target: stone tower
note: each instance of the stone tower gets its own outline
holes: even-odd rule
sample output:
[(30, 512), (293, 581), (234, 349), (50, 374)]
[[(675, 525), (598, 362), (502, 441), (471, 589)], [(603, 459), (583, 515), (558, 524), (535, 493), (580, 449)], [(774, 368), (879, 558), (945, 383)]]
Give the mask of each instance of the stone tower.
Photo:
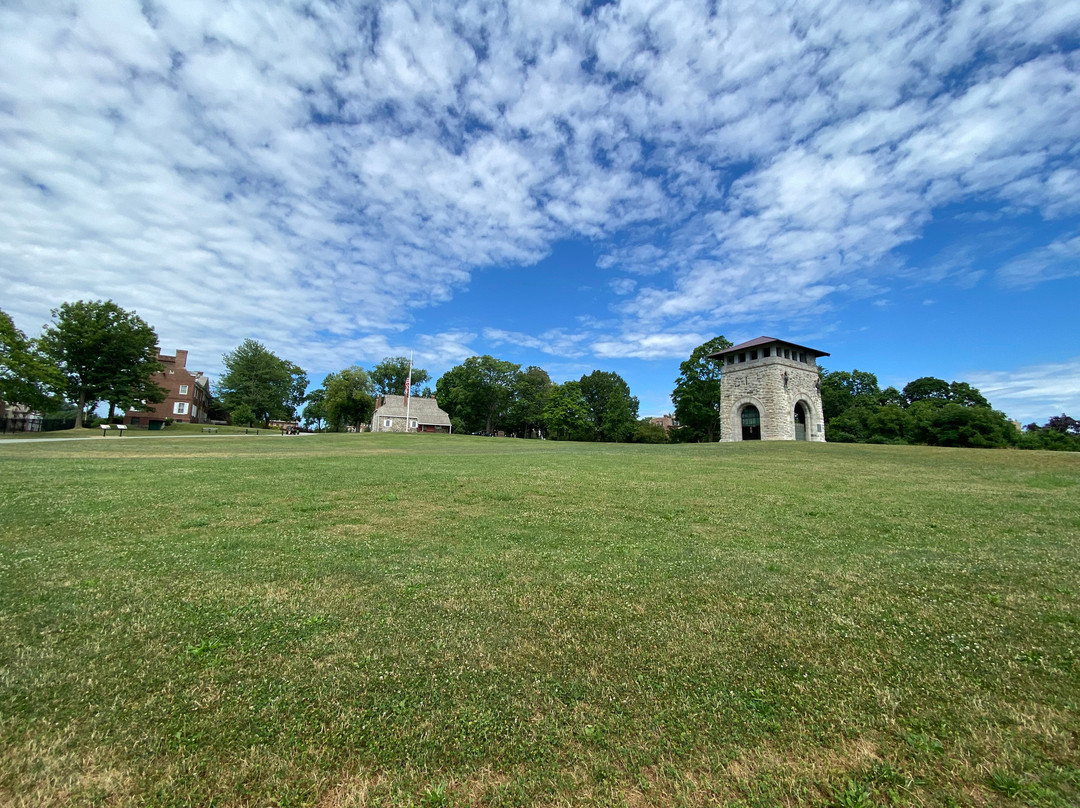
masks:
[(770, 337), (760, 337), (712, 354), (708, 357), (722, 364), (721, 411), (721, 441), (756, 440), (797, 440), (824, 441), (825, 437), (817, 358), (830, 355), (818, 350)]

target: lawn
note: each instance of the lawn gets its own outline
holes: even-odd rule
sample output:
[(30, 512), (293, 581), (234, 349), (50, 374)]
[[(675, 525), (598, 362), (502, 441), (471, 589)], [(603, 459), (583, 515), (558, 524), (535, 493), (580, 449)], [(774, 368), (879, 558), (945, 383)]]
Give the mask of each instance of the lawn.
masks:
[(569, 444), (446, 436), (348, 435), (172, 438), (0, 445), (0, 805), (622, 806), (801, 805), (1075, 806), (1080, 800), (1080, 455), (789, 443), (663, 446)]

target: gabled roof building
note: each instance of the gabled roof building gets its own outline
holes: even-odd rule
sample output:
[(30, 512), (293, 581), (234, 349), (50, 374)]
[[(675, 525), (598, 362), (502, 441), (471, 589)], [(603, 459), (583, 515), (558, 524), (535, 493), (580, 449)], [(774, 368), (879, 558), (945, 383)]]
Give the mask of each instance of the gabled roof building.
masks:
[(435, 398), (412, 396), (407, 408), (404, 395), (387, 395), (376, 399), (376, 410), (372, 417), (371, 432), (417, 432), (450, 433), (452, 429), (449, 415), (439, 408)]

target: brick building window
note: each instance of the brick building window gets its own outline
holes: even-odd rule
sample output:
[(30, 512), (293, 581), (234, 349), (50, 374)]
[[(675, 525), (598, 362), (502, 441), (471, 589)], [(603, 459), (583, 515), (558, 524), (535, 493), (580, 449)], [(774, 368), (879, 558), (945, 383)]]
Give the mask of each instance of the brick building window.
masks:
[(187, 413), (188, 404), (185, 402), (176, 402), (174, 405), (174, 414), (182, 415)]
[(179, 388), (179, 394), (182, 395), (187, 395), (188, 393), (188, 385), (184, 384), (182, 384)]

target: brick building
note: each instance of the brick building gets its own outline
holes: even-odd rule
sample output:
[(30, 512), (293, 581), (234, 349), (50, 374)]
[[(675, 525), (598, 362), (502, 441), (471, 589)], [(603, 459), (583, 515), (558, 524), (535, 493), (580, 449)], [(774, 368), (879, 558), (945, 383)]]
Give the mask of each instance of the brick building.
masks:
[(649, 419), (650, 424), (660, 426), (667, 434), (671, 429), (679, 427), (679, 423), (669, 414), (658, 417), (653, 417)]
[(175, 356), (159, 354), (157, 359), (166, 369), (153, 380), (168, 391), (165, 400), (159, 404), (149, 405), (151, 409), (147, 411), (130, 410), (125, 414), (124, 423), (131, 426), (160, 429), (168, 417), (177, 422), (207, 423), (210, 402), (209, 378), (201, 372), (192, 372), (186, 369), (188, 350), (177, 350)]

